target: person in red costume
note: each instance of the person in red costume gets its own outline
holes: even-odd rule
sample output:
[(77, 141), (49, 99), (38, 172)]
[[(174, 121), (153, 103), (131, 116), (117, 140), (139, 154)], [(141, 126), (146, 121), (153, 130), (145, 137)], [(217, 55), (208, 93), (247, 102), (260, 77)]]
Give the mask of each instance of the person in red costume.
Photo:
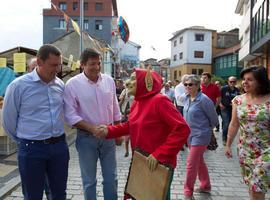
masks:
[[(131, 111), (127, 122), (118, 125), (104, 126), (99, 127), (101, 131), (94, 133), (95, 136), (101, 138), (116, 138), (125, 135), (130, 135), (130, 138), (132, 150), (138, 148), (149, 154), (147, 160), (149, 168), (153, 172), (156, 168), (158, 163), (169, 165), (174, 169), (176, 166), (177, 154), (186, 142), (190, 132), (190, 128), (172, 103), (169, 98), (159, 93), (162, 87), (162, 79), (159, 74), (153, 71), (142, 69), (135, 69), (135, 71), (127, 82), (126, 84), (129, 93), (135, 97), (134, 102), (131, 107)], [(167, 195), (167, 200), (170, 199), (170, 186)]]

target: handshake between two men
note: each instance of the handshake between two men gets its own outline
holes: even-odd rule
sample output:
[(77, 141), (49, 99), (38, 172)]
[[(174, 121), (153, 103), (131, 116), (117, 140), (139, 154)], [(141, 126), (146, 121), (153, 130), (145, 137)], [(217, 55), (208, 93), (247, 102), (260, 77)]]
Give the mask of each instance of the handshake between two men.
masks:
[(108, 134), (108, 129), (106, 125), (97, 125), (99, 126), (95, 126), (92, 132), (92, 133), (96, 138), (101, 139), (105, 139)]

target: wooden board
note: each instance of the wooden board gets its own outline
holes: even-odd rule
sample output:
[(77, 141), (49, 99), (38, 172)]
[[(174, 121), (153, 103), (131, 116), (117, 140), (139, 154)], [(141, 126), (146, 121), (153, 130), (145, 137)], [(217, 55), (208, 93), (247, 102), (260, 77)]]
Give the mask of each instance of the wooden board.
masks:
[(169, 185), (171, 174), (171, 170), (167, 167), (163, 165), (159, 164), (156, 170), (152, 172), (149, 169), (147, 165), (147, 157), (136, 151), (134, 151), (127, 184), (125, 192), (130, 195), (137, 200), (165, 200), (167, 192)]
[(2, 126), (2, 110), (0, 107), (0, 136), (6, 136), (6, 134)]

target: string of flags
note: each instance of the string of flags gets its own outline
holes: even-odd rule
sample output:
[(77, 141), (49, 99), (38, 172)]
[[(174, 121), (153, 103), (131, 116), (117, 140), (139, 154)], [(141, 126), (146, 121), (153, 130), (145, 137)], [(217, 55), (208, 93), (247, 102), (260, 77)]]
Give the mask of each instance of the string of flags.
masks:
[[(126, 22), (122, 16), (119, 17), (117, 28), (118, 26), (118, 31), (117, 35), (119, 33), (121, 39), (126, 43), (129, 39), (130, 31), (129, 33), (129, 28)], [(51, 4), (54, 9), (62, 14), (66, 23), (66, 30), (68, 33), (69, 29), (69, 23), (71, 20), (71, 23), (73, 27), (73, 28), (80, 36), (80, 29), (78, 24), (72, 19), (62, 10), (56, 5), (51, 1), (53, 0), (49, 0)]]
[[(126, 43), (129, 39), (130, 34), (129, 29), (127, 23), (121, 15), (118, 20), (117, 27), (117, 31), (113, 32), (115, 36), (119, 34), (121, 39)], [(26, 54), (24, 53), (14, 53), (13, 57), (14, 65), (14, 69), (13, 67), (14, 72), (19, 72), (21, 73), (26, 71)], [(62, 14), (64, 19), (66, 23), (66, 31), (69, 32), (70, 20), (74, 30), (80, 35), (81, 35), (80, 27), (79, 26), (76, 21), (75, 21), (70, 17), (62, 10), (50, 0), (49, 1), (53, 9), (54, 9)], [(76, 69), (80, 68), (80, 63), (79, 61), (75, 62), (72, 55), (70, 55), (68, 63), (68, 68), (72, 70), (70, 71), (75, 71)], [(6, 67), (7, 65), (7, 59), (5, 58), (0, 58), (0, 68)], [(107, 48), (103, 48), (92, 39), (89, 34), (89, 37), (94, 43), (97, 46), (103, 51), (109, 50)], [(152, 46), (153, 50), (155, 49)]]
[(79, 25), (62, 10), (50, 0), (49, 0), (53, 8), (57, 11), (63, 14), (64, 19), (66, 23), (66, 30), (68, 33), (69, 29), (69, 23), (71, 20), (71, 23), (73, 27), (73, 28), (80, 36), (80, 30)]

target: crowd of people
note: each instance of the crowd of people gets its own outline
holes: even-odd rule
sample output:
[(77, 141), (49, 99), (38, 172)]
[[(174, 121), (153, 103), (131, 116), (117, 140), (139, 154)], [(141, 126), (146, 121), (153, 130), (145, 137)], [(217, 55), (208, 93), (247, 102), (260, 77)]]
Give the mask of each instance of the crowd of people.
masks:
[[(65, 84), (57, 76), (61, 66), (61, 51), (54, 46), (45, 44), (40, 48), (35, 59), (29, 65), (28, 73), (14, 80), (7, 88), (3, 105), (3, 127), (9, 136), (18, 143), (18, 162), (22, 185), (22, 192), (26, 200), (42, 200), (44, 188), (49, 194), (47, 198), (51, 200), (66, 200), (66, 191), (68, 172), (69, 154), (68, 147), (65, 140), (64, 123), (77, 129), (76, 147), (78, 154), (85, 200), (96, 200), (97, 172), (97, 165), (99, 160), (103, 178), (103, 191), (105, 200), (117, 200), (118, 181), (117, 180), (116, 145), (121, 143), (125, 135), (125, 157), (129, 156), (134, 150), (139, 148), (147, 157), (147, 164), (150, 171), (155, 171), (158, 164), (170, 165), (171, 171), (168, 189), (166, 193), (166, 199), (170, 200), (170, 185), (173, 179), (174, 170), (177, 164), (177, 155), (184, 145), (188, 145), (188, 154), (186, 163), (186, 176), (183, 188), (185, 200), (194, 200), (194, 192), (211, 194), (211, 181), (203, 155), (215, 134), (213, 130), (222, 130), (222, 137), (225, 153), (228, 158), (232, 158), (231, 144), (239, 131), (238, 152), (241, 172), (248, 187), (251, 200), (265, 200), (265, 194), (270, 186), (270, 88), (266, 68), (259, 66), (245, 68), (241, 73), (243, 93), (237, 88), (237, 78), (233, 76), (229, 77), (226, 85), (222, 86), (219, 82), (212, 83), (212, 75), (206, 71), (200, 76), (190, 74), (182, 75), (181, 81), (165, 82), (158, 73), (150, 69), (135, 69), (128, 81), (114, 80), (109, 76), (101, 73), (101, 55), (93, 49), (86, 49), (81, 53), (80, 61), (83, 72), (71, 78)], [(199, 188), (194, 188), (197, 177), (200, 183)], [(124, 199), (131, 199), (130, 194), (125, 194)], [(222, 126), (219, 126), (219, 115), (221, 116)], [(131, 143), (131, 152), (129, 147)]]

